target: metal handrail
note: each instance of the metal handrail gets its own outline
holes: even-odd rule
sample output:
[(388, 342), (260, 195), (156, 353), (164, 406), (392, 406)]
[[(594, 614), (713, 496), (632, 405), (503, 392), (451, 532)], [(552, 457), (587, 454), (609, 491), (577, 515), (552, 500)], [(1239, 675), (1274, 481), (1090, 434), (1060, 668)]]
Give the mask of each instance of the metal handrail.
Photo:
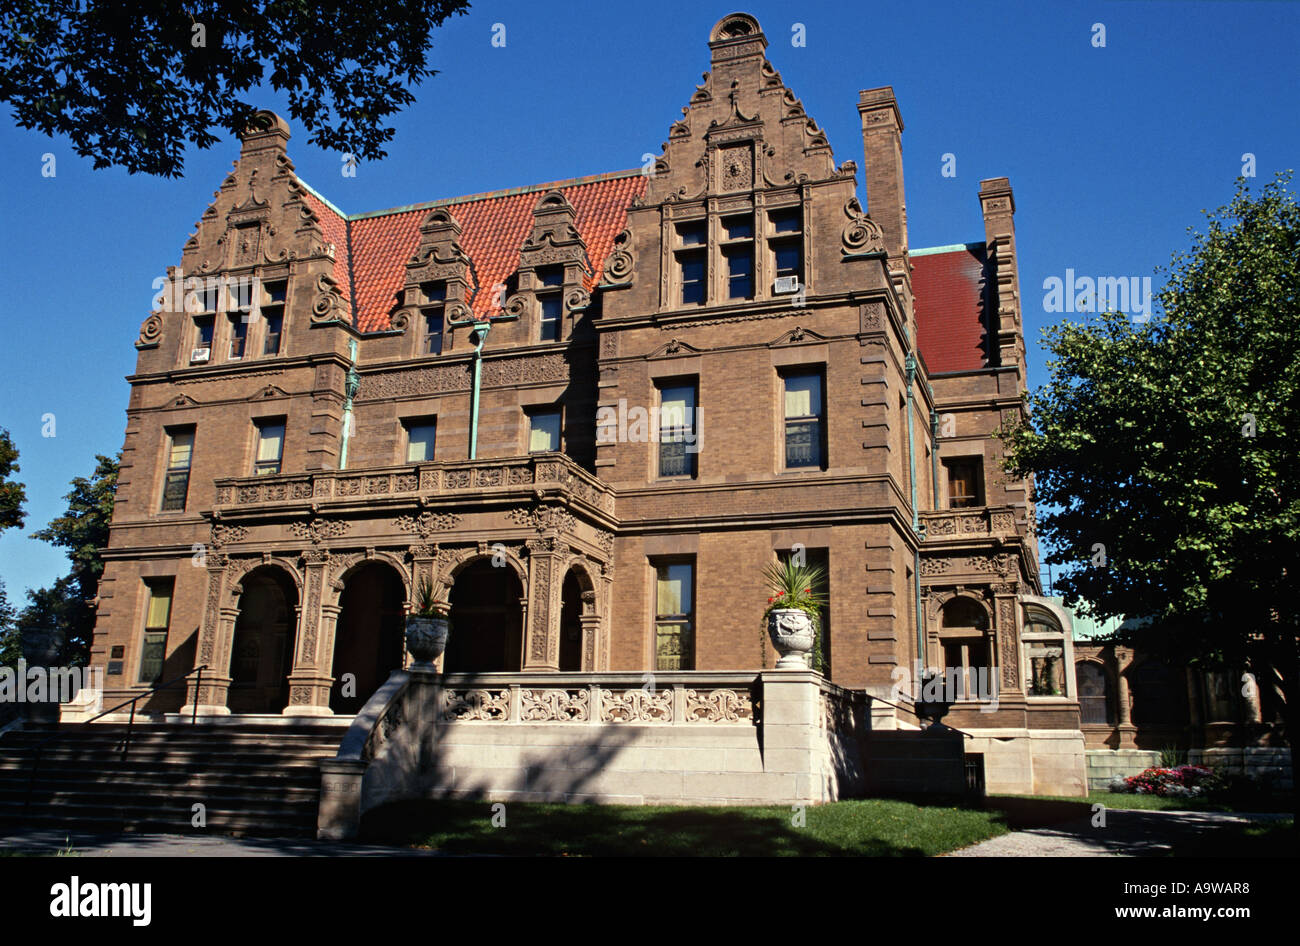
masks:
[[(131, 709), (127, 731), (120, 758), (125, 759), (129, 751), (136, 707), (138, 701), (185, 680), (192, 675), (197, 674), (196, 681), (195, 699), (192, 708), (192, 725), (197, 723), (198, 696), (201, 690), (202, 672), (209, 669), (206, 663), (164, 683), (154, 685), (137, 695), (95, 715), (82, 723), (89, 724), (130, 704)], [(24, 812), (30, 807), (32, 789), (40, 764), (44, 747), (52, 740), (64, 734), (55, 730), (35, 745), (35, 756), (24, 802)]]

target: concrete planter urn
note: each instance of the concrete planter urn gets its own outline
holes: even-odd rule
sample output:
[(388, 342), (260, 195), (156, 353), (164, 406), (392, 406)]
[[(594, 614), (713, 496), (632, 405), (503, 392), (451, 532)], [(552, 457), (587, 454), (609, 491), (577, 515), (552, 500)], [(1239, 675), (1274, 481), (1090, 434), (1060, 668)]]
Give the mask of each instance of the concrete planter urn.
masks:
[(435, 660), (444, 653), (450, 632), (450, 621), (445, 615), (409, 616), (406, 620), (406, 641), (407, 649), (415, 660), (414, 666), (427, 669), (432, 667)]
[(814, 645), (815, 635), (812, 617), (808, 612), (798, 608), (777, 608), (768, 612), (768, 633), (780, 657), (775, 668), (806, 670), (810, 666), (808, 658)]

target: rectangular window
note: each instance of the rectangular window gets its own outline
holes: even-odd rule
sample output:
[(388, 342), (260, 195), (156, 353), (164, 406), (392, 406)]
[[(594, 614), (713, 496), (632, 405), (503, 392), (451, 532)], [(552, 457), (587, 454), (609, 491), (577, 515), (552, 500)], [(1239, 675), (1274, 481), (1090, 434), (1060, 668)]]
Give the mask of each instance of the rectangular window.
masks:
[(528, 449), (530, 453), (545, 452), (559, 452), (561, 442), (561, 411), (552, 409), (528, 411), (529, 431), (529, 440)]
[(244, 353), (248, 327), (247, 317), (242, 313), (236, 313), (229, 316), (231, 325), (229, 359), (234, 360), (241, 359)]
[(283, 420), (257, 422), (257, 449), (255, 463), (255, 475), (279, 474), (280, 473), (285, 431), (285, 425)]
[(443, 343), (444, 319), (444, 310), (442, 306), (424, 308), (421, 312), (424, 323), (423, 354), (441, 354)]
[(220, 287), (215, 278), (206, 282), (203, 286), (192, 291), (190, 295), (191, 301), (189, 311), (194, 312), (214, 314), (218, 311), (218, 302), (220, 294)]
[(723, 251), (728, 271), (728, 298), (733, 299), (749, 299), (753, 298), (754, 274), (754, 261), (751, 244), (725, 247)]
[(786, 208), (771, 211), (769, 217), (771, 224), (772, 232), (779, 234), (798, 233), (801, 229), (801, 216), (799, 208)]
[(406, 431), (407, 447), (406, 459), (408, 463), (430, 461), (434, 459), (436, 423), (433, 418), (408, 419), (403, 422)]
[(678, 260), (681, 284), (681, 300), (683, 305), (703, 304), (706, 300), (707, 256), (702, 252), (678, 253)]
[(656, 563), (655, 669), (661, 671), (694, 670), (693, 612), (693, 564), (689, 562)]
[(703, 221), (693, 221), (676, 225), (680, 247), (703, 246), (707, 244), (707, 223)]
[(183, 511), (185, 507), (194, 441), (194, 427), (168, 429), (168, 454), (161, 510), (166, 511)]
[(214, 317), (209, 315), (195, 317), (194, 321), (195, 327), (195, 344), (191, 357), (191, 361), (207, 361), (210, 356), (214, 334)]
[(274, 355), (279, 353), (280, 349), (283, 320), (283, 310), (274, 312), (264, 308), (263, 312), (266, 322), (266, 329), (263, 350), (264, 355)]
[(696, 410), (696, 387), (694, 383), (670, 382), (659, 387), (659, 477), (695, 476), (697, 455), (695, 422)]
[(773, 248), (776, 278), (780, 278), (793, 276), (801, 279), (801, 246), (798, 242), (788, 241), (781, 241), (773, 244)]
[(544, 287), (559, 287), (563, 286), (564, 278), (564, 268), (560, 266), (539, 267), (535, 272), (539, 286)]
[(824, 411), (823, 380), (820, 372), (799, 372), (784, 375), (784, 406), (785, 468), (824, 468)]
[(541, 312), (540, 337), (541, 341), (555, 341), (559, 339), (561, 320), (563, 311), (562, 296), (554, 292), (538, 296)]
[(754, 295), (754, 254), (753, 250), (754, 222), (752, 215), (723, 218), (722, 222), (726, 240), (721, 250), (728, 270), (728, 299), (751, 299)]
[(982, 458), (976, 457), (943, 460), (947, 472), (949, 499), (949, 508), (967, 508), (984, 505), (983, 491)]
[(147, 684), (157, 682), (162, 674), (171, 609), (173, 586), (173, 579), (157, 579), (146, 581), (147, 599), (144, 634), (139, 669), (139, 682)]
[(980, 694), (979, 672), (983, 669), (987, 674), (988, 662), (987, 644), (983, 637), (969, 637), (946, 638), (941, 644), (944, 658), (944, 671), (945, 679), (956, 679), (956, 698), (960, 700), (976, 699)]

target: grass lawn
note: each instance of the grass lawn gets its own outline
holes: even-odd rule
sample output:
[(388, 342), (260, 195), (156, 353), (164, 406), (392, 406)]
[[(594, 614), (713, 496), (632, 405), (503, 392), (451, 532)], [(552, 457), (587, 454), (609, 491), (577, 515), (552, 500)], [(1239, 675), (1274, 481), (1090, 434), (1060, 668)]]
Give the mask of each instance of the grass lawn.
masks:
[(873, 798), (832, 803), (804, 808), (806, 826), (794, 826), (791, 807), (665, 807), (507, 803), (504, 827), (492, 825), (492, 803), (485, 801), (425, 801), (396, 803), (368, 813), (362, 827), (363, 840), (432, 848), (449, 853), (541, 856), (816, 856), (924, 856), (940, 854), (1007, 832), (1001, 813), (935, 803)]
[(1289, 813), (1293, 803), (1290, 796), (1271, 797), (1258, 796), (1245, 799), (1211, 800), (1200, 798), (1176, 798), (1102, 791), (1091, 793), (1086, 799), (1076, 798), (1069, 799), (1051, 796), (991, 796), (991, 798), (1035, 798), (1046, 801), (1071, 801), (1084, 803), (1088, 805), (1101, 804), (1110, 809), (1125, 810), (1160, 810), (1183, 811)]

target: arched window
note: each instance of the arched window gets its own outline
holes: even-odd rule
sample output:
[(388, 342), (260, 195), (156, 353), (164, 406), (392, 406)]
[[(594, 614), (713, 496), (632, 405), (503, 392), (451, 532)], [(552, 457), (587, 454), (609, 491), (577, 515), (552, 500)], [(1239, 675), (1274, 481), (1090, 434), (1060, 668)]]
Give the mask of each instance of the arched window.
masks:
[(1068, 686), (1066, 676), (1066, 660), (1064, 635), (1057, 620), (1046, 611), (1035, 608), (1026, 608), (1022, 639), (1026, 667), (1025, 678), (1027, 695), (1034, 697), (1068, 697)]
[(1076, 665), (1076, 681), (1082, 724), (1107, 725), (1115, 725), (1115, 707), (1108, 674), (1102, 666), (1092, 661), (1079, 661)]

